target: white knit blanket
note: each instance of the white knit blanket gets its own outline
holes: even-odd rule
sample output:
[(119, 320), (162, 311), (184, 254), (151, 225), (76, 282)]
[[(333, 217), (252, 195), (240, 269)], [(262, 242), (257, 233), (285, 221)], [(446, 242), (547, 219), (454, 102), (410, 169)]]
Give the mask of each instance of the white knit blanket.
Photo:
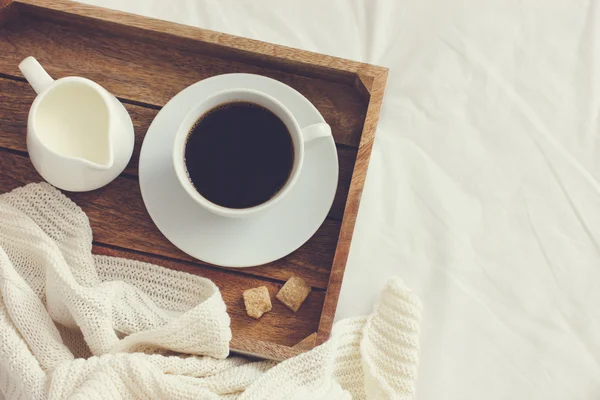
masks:
[(307, 353), (281, 363), (252, 361), (239, 357), (228, 357), (231, 334), (226, 307), (216, 286), (208, 279), (136, 261), (91, 255), (92, 234), (87, 217), (80, 208), (51, 185), (31, 184), (0, 196), (0, 396), (9, 399), (287, 399), (412, 399), (418, 360), (418, 336), (421, 306), (417, 298), (396, 278), (390, 281), (371, 316), (341, 321), (335, 325), (329, 341)]

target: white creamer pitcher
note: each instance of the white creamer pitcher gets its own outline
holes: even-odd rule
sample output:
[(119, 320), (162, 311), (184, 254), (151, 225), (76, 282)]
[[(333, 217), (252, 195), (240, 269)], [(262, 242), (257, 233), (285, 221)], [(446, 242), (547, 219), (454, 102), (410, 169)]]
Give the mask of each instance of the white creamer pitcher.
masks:
[(29, 112), (27, 132), (27, 148), (33, 165), (43, 178), (55, 186), (68, 191), (87, 191), (99, 188), (112, 181), (124, 170), (132, 155), (134, 143), (134, 131), (130, 116), (121, 103), (111, 94), (98, 84), (88, 79), (80, 77), (69, 77), (53, 80), (34, 57), (28, 57), (18, 65), (22, 73), (38, 95), (34, 101)]

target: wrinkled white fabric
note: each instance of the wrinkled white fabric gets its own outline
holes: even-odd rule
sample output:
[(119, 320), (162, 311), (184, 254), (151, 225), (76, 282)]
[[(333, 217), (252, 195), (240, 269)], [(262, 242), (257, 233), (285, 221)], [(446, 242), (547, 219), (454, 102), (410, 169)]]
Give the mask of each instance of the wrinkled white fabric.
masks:
[(49, 184), (31, 184), (0, 196), (0, 396), (9, 399), (82, 399), (230, 399), (249, 400), (285, 399), (411, 399), (414, 393), (418, 359), (418, 339), (421, 304), (418, 299), (397, 279), (391, 280), (372, 314), (367, 317), (350, 319), (336, 324), (329, 341), (309, 352), (277, 365), (271, 361), (254, 362), (238, 357), (227, 358), (231, 336), (230, 320), (218, 288), (208, 279), (131, 260), (92, 255), (92, 234), (87, 217), (78, 206)]

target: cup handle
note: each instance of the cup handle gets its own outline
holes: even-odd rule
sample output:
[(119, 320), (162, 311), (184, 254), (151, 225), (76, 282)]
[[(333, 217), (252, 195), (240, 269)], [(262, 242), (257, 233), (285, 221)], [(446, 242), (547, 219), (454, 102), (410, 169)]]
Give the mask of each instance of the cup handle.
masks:
[(29, 83), (33, 88), (37, 94), (42, 92), (55, 82), (35, 58), (31, 56), (29, 56), (22, 61), (19, 65), (20, 70)]
[(302, 134), (302, 138), (305, 143), (322, 137), (331, 136), (332, 134), (331, 129), (329, 125), (325, 123), (316, 123), (318, 124), (313, 124), (301, 129)]

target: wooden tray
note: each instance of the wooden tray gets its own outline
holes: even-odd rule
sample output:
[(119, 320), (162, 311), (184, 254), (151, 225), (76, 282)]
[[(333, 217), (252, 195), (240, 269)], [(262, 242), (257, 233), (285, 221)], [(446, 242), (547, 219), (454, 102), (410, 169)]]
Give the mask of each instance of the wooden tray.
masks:
[[(26, 153), (26, 123), (29, 108), (35, 95), (18, 70), (18, 63), (28, 55), (35, 56), (54, 78), (76, 75), (93, 79), (114, 94), (125, 104), (135, 124), (136, 143), (134, 156), (123, 174), (106, 187), (91, 193), (67, 193), (87, 214), (94, 232), (94, 253), (142, 260), (207, 277), (219, 286), (231, 317), (233, 351), (276, 359), (288, 358), (327, 340), (331, 329), (367, 169), (387, 76), (386, 68), (346, 60), (224, 34), (61, 0), (0, 0), (0, 194), (25, 184), (41, 180)], [(266, 265), (244, 269), (230, 269), (207, 265), (179, 251), (156, 228), (147, 214), (139, 190), (137, 168), (140, 146), (148, 126), (161, 107), (179, 91), (193, 83), (211, 76), (234, 72), (244, 72), (264, 75), (288, 84), (306, 96), (320, 111), (333, 130), (339, 158), (340, 176), (335, 201), (326, 220), (315, 235), (302, 247), (287, 257)], [(313, 287), (312, 293), (296, 315), (274, 299), (273, 310), (258, 321), (246, 317), (242, 299), (242, 290), (262, 285), (267, 286), (272, 296), (291, 275), (301, 276)], [(310, 336), (301, 346), (293, 346)]]

